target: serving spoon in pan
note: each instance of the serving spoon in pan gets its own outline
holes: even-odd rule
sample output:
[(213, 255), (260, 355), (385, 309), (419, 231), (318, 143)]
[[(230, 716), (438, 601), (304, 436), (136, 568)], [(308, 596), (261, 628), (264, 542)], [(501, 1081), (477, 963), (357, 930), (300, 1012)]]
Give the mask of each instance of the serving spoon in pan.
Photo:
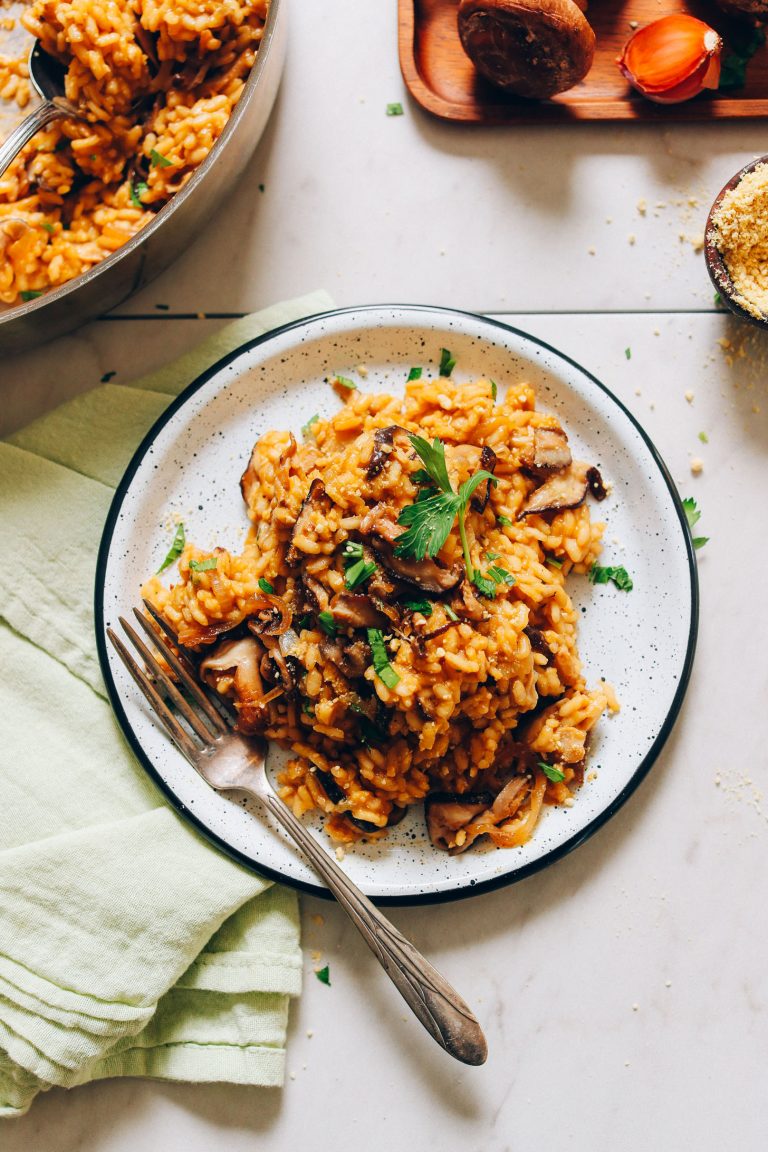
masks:
[(53, 120), (65, 117), (81, 118), (82, 114), (66, 99), (64, 85), (65, 67), (44, 50), (39, 41), (35, 40), (29, 56), (29, 78), (34, 89), (43, 101), (32, 110), (0, 145), (0, 177), (21, 150), (35, 134)]

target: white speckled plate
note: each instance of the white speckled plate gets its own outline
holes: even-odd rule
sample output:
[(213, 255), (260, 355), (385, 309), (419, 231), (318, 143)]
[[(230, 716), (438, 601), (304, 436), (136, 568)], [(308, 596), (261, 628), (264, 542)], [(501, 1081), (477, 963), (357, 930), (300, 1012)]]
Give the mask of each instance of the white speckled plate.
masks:
[[(596, 513), (607, 521), (603, 563), (625, 565), (635, 581), (631, 594), (572, 576), (568, 588), (582, 614), (579, 645), (589, 683), (602, 676), (614, 685), (623, 706), (619, 715), (600, 722), (591, 744), (589, 765), (597, 774), (583, 786), (572, 808), (548, 808), (529, 844), (505, 851), (481, 844), (455, 858), (431, 847), (419, 806), (384, 841), (348, 849), (343, 866), (364, 891), (379, 901), (401, 903), (452, 898), (513, 881), (555, 860), (582, 841), (617, 810), (650, 768), (672, 727), (684, 695), (695, 648), (698, 599), (695, 559), (681, 504), (665, 466), (643, 430), (609, 391), (570, 359), (520, 331), (475, 315), (434, 308), (391, 306), (336, 311), (293, 324), (243, 346), (189, 386), (144, 439), (116, 493), (100, 550), (96, 592), (96, 625), (102, 669), (119, 720), (137, 756), (176, 807), (218, 845), (243, 863), (315, 893), (326, 893), (284, 834), (209, 788), (171, 745), (105, 640), (105, 627), (138, 602), (141, 583), (157, 568), (169, 546), (175, 519), (182, 518), (189, 538), (203, 547), (240, 547), (247, 528), (238, 481), (256, 438), (271, 428), (289, 428), (297, 434), (313, 413), (332, 413), (340, 403), (323, 378), (336, 373), (356, 377), (356, 366), (367, 365), (366, 390), (400, 392), (411, 365), (436, 369), (443, 346), (456, 356), (455, 380), (487, 375), (500, 384), (526, 378), (536, 389), (539, 407), (560, 417), (578, 457), (598, 464), (613, 491)], [(273, 748), (268, 763), (273, 773), (282, 754)]]

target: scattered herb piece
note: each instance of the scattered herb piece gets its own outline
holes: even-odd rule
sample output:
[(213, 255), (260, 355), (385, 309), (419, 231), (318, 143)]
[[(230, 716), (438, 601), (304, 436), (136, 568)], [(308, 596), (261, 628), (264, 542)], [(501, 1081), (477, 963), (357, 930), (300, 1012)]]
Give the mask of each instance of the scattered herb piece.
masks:
[(439, 370), (439, 375), (443, 377), (450, 377), (456, 362), (456, 359), (452, 355), (449, 350), (441, 347), (441, 356)]
[(212, 570), (217, 567), (218, 557), (210, 557), (202, 561), (198, 561), (194, 559), (190, 560), (189, 566), (192, 571), (198, 573)]
[(497, 583), (502, 583), (511, 586), (516, 583), (516, 579), (513, 574), (497, 565), (493, 565), (488, 571), (488, 575)]
[(701, 442), (705, 444), (709, 443), (709, 438), (706, 432), (702, 431), (698, 433), (698, 438)]
[(129, 184), (129, 191), (131, 203), (136, 207), (143, 210), (144, 206), (140, 198), (143, 194), (149, 190), (147, 184), (142, 181)]
[(58, 153), (68, 147), (69, 143), (69, 139), (65, 137), (61, 137), (57, 142), (54, 148), (54, 152)]
[(496, 552), (486, 552), (485, 554), (486, 558), (490, 561), (494, 561), (500, 558), (500, 554)]
[(296, 630), (306, 630), (310, 628), (312, 624), (312, 617), (311, 613), (304, 613), (296, 622)]
[(403, 107), (400, 102), (394, 102), (386, 104), (386, 116), (400, 116), (404, 114)]
[(265, 189), (265, 185), (261, 182), (258, 186), (259, 191), (264, 194)]
[(356, 541), (349, 540), (345, 542), (342, 551), (342, 556), (343, 562), (346, 567), (362, 559), (364, 554), (363, 544)]
[(447, 471), (444, 445), (440, 439), (435, 436), (432, 445), (425, 439), (414, 434), (409, 434), (410, 441), (414, 449), (426, 467), (414, 473), (413, 477), (417, 483), (431, 482), (438, 488), (447, 493), (452, 493), (452, 487)]
[(748, 35), (743, 34), (737, 38), (742, 42), (733, 44), (733, 50), (723, 59), (718, 88), (723, 91), (745, 87), (747, 66), (752, 58), (761, 46), (765, 44), (766, 36), (764, 29), (753, 28)]
[(549, 764), (545, 761), (539, 759), (538, 766), (549, 780), (553, 782), (562, 782), (565, 778), (565, 774), (561, 770), (554, 766)]
[(173, 162), (153, 148), (150, 152), (150, 162), (153, 167), (165, 167), (172, 166)]
[(496, 582), (483, 574), (479, 570), (474, 570), (471, 580), (474, 585), (482, 595), (489, 599), (494, 599), (496, 595)]
[(407, 600), (402, 602), (406, 608), (413, 612), (418, 612), (427, 617), (431, 616), (433, 611), (433, 606), (431, 602), (427, 600)]
[(388, 688), (394, 689), (401, 679), (390, 663), (382, 631), (374, 628), (367, 628), (368, 641), (371, 649), (373, 666), (376, 674)]
[(43, 295), (42, 290), (21, 290), (20, 295), (22, 301), (27, 302), (35, 299)]
[(458, 621), (459, 619), (458, 615), (455, 612), (449, 605), (445, 604), (444, 609), (445, 613), (450, 620), (454, 622)]
[(332, 379), (332, 383), (340, 386), (348, 390), (357, 390), (357, 385), (350, 378), (337, 374)]
[(337, 630), (335, 622), (332, 613), (328, 610), (318, 613), (317, 620), (322, 630), (331, 637), (335, 637)]
[(170, 305), (163, 303), (157, 303), (154, 307), (158, 310), (165, 311), (169, 311)]
[(407, 378), (407, 382), (415, 380), (421, 379), (423, 370), (422, 367), (412, 367), (409, 372)]
[(632, 579), (623, 566), (600, 566), (594, 563), (588, 573), (588, 580), (594, 584), (605, 584), (612, 581), (616, 587), (623, 591), (629, 592), (634, 588)]
[(47, 221), (42, 223), (42, 228), (50, 234), (53, 234), (55, 231), (54, 225)]
[(259, 587), (263, 592), (267, 594), (274, 595), (275, 591), (274, 587), (269, 581), (264, 578), (259, 578), (258, 583)]
[(100, 382), (102, 383), (106, 383), (110, 381), (117, 374), (116, 371), (108, 371), (102, 375)]
[(387, 732), (365, 714), (359, 704), (351, 703), (350, 708), (357, 716), (357, 723), (361, 738), (365, 744), (376, 746), (382, 743), (387, 736)]
[(319, 414), (314, 414), (301, 428), (302, 437), (306, 438), (311, 435), (314, 435), (313, 430), (313, 425), (319, 421)]
[(93, 162), (98, 160), (98, 155), (94, 153), (90, 154), (90, 158)]
[(177, 525), (174, 537), (170, 548), (163, 562), (157, 571), (157, 575), (161, 573), (177, 560), (181, 554), (185, 546), (185, 531), (184, 524), (180, 521)]
[(315, 970), (315, 974), (318, 980), (329, 987), (331, 984), (329, 973), (329, 966), (327, 965), (322, 968)]
[(692, 535), (692, 542), (695, 549), (701, 549), (708, 541), (710, 537), (697, 536), (693, 536), (693, 531), (701, 516), (701, 511), (697, 508), (696, 499), (688, 497), (682, 501), (687, 523)]
[(491, 387), (491, 392), (492, 398), (494, 402), (497, 400), (497, 396), (498, 390), (496, 382), (493, 380), (490, 381)]
[(503, 515), (497, 515), (497, 523), (504, 527), (509, 527), (513, 526), (513, 521), (509, 518)]
[(545, 563), (554, 567), (558, 569), (562, 568), (564, 561), (552, 555), (545, 555)]
[(366, 561), (362, 558), (347, 568), (345, 576), (345, 583), (347, 588), (352, 591), (359, 587), (373, 575), (377, 569), (376, 563), (372, 561)]
[(723, 301), (721, 294), (719, 292), (715, 292), (714, 297), (714, 303), (715, 307), (722, 307)]
[(314, 715), (314, 706), (309, 699), (304, 698), (302, 701), (302, 712), (308, 715)]
[(625, 348), (625, 356), (627, 360), (630, 360), (632, 355), (630, 347), (626, 347), (628, 348)]

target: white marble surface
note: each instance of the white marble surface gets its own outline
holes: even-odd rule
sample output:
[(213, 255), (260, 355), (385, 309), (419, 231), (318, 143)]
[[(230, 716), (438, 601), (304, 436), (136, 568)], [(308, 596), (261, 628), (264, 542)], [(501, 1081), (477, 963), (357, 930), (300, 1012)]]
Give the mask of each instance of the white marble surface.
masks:
[[(702, 612), (699, 648), (687, 701), (673, 736), (645, 784), (608, 826), (561, 863), (513, 887), (457, 904), (392, 911), (392, 918), (451, 978), (477, 1011), (489, 1038), (490, 1060), (482, 1070), (453, 1065), (413, 1023), (336, 907), (305, 899), (306, 988), (291, 1012), (288, 1079), (282, 1091), (124, 1081), (50, 1093), (0, 1132), (2, 1152), (198, 1152), (310, 1148), (386, 1152), (402, 1143), (448, 1152), (599, 1151), (763, 1150), (768, 1130), (764, 1075), (768, 1054), (768, 930), (761, 887), (768, 841), (768, 669), (765, 620), (752, 604), (768, 565), (763, 494), (768, 437), (767, 338), (715, 312), (701, 257), (681, 235), (698, 235), (713, 192), (763, 143), (755, 126), (466, 130), (429, 119), (405, 99), (396, 59), (394, 3), (292, 0), (289, 63), (274, 120), (229, 208), (180, 262), (121, 311), (138, 319), (110, 319), (1, 365), (0, 427), (7, 431), (114, 371), (122, 383), (186, 348), (221, 320), (166, 319), (154, 307), (165, 302), (177, 313), (241, 312), (322, 285), (342, 304), (390, 300), (440, 303), (497, 313), (568, 352), (611, 387), (647, 427), (684, 493), (695, 495), (703, 510), (700, 530), (712, 538), (700, 555)], [(313, 978), (312, 949), (330, 964), (331, 988)], [(404, 100), (403, 118), (384, 116), (387, 101)], [(705, 462), (700, 477), (689, 472), (692, 455)]]

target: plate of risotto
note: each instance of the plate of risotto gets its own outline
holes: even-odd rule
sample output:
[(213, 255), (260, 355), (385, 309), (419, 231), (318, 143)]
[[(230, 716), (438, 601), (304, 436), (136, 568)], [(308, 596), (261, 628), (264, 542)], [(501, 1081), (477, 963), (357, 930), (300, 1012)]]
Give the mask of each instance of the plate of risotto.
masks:
[(179, 811), (239, 862), (303, 889), (325, 892), (280, 830), (233, 799), (213, 792), (169, 742), (105, 640), (105, 629), (144, 597), (170, 627), (208, 687), (234, 710), (240, 730), (267, 738), (272, 785), (367, 894), (386, 903), (449, 899), (514, 881), (563, 856), (604, 823), (630, 795), (658, 756), (682, 704), (695, 649), (698, 597), (694, 552), (683, 506), (660, 456), (633, 417), (602, 384), (563, 354), (514, 328), (471, 314), (414, 305), (339, 310), (293, 324), (246, 344), (191, 384), (148, 433), (117, 491), (104, 533), (97, 574), (97, 634), (104, 677), (120, 722), (139, 759)]

